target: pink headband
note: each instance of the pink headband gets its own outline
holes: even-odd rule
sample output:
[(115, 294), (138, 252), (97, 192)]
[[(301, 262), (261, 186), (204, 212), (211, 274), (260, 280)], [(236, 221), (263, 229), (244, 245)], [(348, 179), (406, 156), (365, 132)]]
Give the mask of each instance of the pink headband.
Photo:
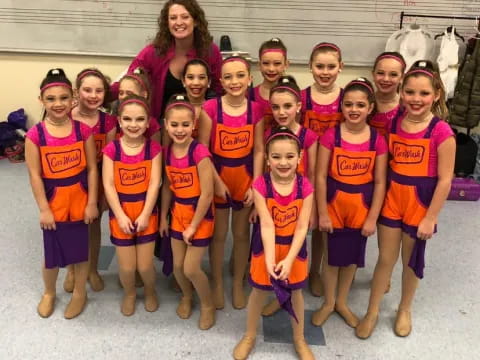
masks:
[(326, 47), (333, 49), (339, 53), (341, 56), (341, 51), (339, 47), (332, 43), (324, 42), (316, 45), (313, 50), (314, 51), (321, 48)]
[(123, 77), (126, 78), (131, 78), (137, 81), (143, 89), (145, 91), (147, 91), (147, 88), (145, 83), (142, 79), (142, 78), (137, 75), (132, 73), (133, 74), (128, 74)]
[(297, 97), (298, 100), (301, 99), (301, 94), (299, 93), (295, 90), (287, 86), (277, 86), (272, 89), (274, 93), (277, 90), (286, 90), (293, 94)]
[(185, 102), (177, 101), (172, 103), (167, 106), (164, 113), (166, 113), (171, 109), (174, 107), (181, 106), (185, 107), (188, 109), (195, 115), (195, 110), (193, 106), (189, 103)]
[(434, 76), (434, 74), (427, 70), (419, 69), (415, 69), (408, 72), (407, 75), (409, 75), (417, 73), (421, 73), (427, 75), (429, 77), (433, 78)]
[(54, 82), (47, 84), (43, 86), (40, 90), (41, 94), (42, 93), (47, 89), (51, 87), (58, 86), (63, 86), (69, 88), (71, 91), (72, 87), (72, 86), (66, 83), (62, 82)]
[(277, 48), (273, 49), (266, 49), (261, 52), (260, 56), (262, 56), (267, 53), (270, 52), (276, 53), (280, 53), (286, 57), (287, 53), (282, 49)]
[(353, 81), (352, 81), (346, 86), (348, 87), (355, 84), (363, 85), (365, 87), (369, 90), (372, 95), (374, 92), (373, 88), (367, 83), (362, 81), (356, 80)]
[(123, 101), (122, 103), (121, 103), (118, 109), (119, 114), (121, 111), (126, 105), (134, 103), (138, 104), (142, 106), (149, 112), (149, 107), (146, 103), (134, 98)]
[(269, 136), (266, 142), (266, 145), (270, 143), (274, 138), (281, 136), (286, 136), (295, 140), (300, 147), (300, 142), (297, 136), (293, 134), (292, 133), (279, 131), (279, 132), (274, 133)]
[(380, 60), (385, 59), (392, 59), (396, 60), (401, 63), (401, 64), (404, 70), (406, 68), (406, 64), (404, 60), (401, 58), (397, 56), (389, 54), (388, 54), (380, 56), (377, 60), (377, 64)]
[(78, 81), (79, 81), (85, 77), (89, 75), (95, 75), (103, 79), (103, 74), (96, 70), (88, 70), (79, 75), (78, 77)]
[(242, 62), (246, 65), (247, 69), (250, 69), (250, 65), (246, 59), (240, 56), (233, 56), (228, 58), (224, 60), (223, 59), (222, 65), (223, 65), (230, 62), (238, 61)]

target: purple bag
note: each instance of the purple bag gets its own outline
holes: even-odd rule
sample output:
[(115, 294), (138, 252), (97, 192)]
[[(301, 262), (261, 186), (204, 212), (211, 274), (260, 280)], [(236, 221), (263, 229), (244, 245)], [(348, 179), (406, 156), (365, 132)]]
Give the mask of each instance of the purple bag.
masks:
[(475, 179), (471, 178), (465, 178), (457, 177), (453, 179), (450, 192), (447, 200), (473, 201), (477, 201), (480, 197), (480, 184)]

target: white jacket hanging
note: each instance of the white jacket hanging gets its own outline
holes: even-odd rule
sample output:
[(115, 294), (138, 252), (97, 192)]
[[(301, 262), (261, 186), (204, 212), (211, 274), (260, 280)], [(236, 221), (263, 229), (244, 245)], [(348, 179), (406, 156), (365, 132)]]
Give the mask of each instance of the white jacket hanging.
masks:
[(444, 85), (446, 94), (446, 100), (454, 97), (454, 92), (458, 76), (458, 65), (459, 59), (458, 55), (459, 51), (459, 45), (455, 37), (455, 29), (452, 25), (452, 29), (450, 33), (445, 32), (441, 42), (439, 55), (437, 61), (440, 73), (440, 76)]

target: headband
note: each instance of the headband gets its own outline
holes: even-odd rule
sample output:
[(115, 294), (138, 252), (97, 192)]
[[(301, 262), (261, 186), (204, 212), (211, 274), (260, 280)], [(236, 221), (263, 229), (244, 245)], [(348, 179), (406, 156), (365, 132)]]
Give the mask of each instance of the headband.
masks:
[(374, 91), (372, 87), (367, 83), (361, 80), (352, 80), (347, 86), (347, 88), (351, 86), (352, 85), (359, 84), (357, 85), (362, 85), (368, 89), (371, 94), (374, 94)]
[(419, 73), (425, 74), (426, 75), (431, 78), (435, 77), (433, 76), (435, 75), (431, 72), (427, 70), (419, 69), (413, 69), (415, 70), (411, 70), (406, 74), (409, 75)]
[(63, 82), (54, 82), (47, 84), (43, 86), (40, 90), (41, 94), (42, 93), (47, 89), (51, 87), (58, 86), (63, 86), (69, 88), (71, 90), (72, 90), (72, 86), (67, 83)]
[(277, 90), (286, 90), (295, 95), (298, 100), (302, 99), (301, 98), (301, 94), (295, 90), (287, 86), (281, 85), (279, 86), (277, 86), (272, 89), (271, 94), (275, 92)]
[(301, 146), (300, 142), (297, 136), (296, 135), (286, 131), (279, 131), (274, 133), (273, 133), (268, 137), (266, 141), (266, 145), (270, 143), (271, 141), (277, 137), (282, 136), (286, 136), (295, 140), (299, 147)]
[(285, 50), (277, 48), (266, 48), (268, 49), (264, 49), (260, 54), (260, 56), (262, 56), (267, 53), (269, 52), (280, 53), (286, 57), (287, 54)]
[(396, 60), (401, 63), (401, 64), (404, 70), (406, 68), (406, 64), (404, 60), (401, 58), (395, 55), (390, 54), (386, 54), (377, 58), (377, 64), (380, 60), (385, 59), (392, 59)]
[(102, 78), (103, 80), (104, 76), (99, 71), (95, 70), (88, 70), (82, 73), (78, 76), (78, 81), (79, 81), (85, 77), (89, 75), (95, 75)]
[(127, 74), (123, 77), (126, 78), (131, 78), (138, 82), (145, 92), (146, 90), (147, 92), (147, 88), (145, 83), (142, 78), (137, 75), (133, 73), (131, 74)]
[(341, 56), (341, 51), (339, 47), (333, 43), (323, 42), (318, 44), (314, 47), (313, 51), (317, 50), (321, 48), (327, 47), (333, 49), (339, 53)]
[(131, 104), (133, 103), (138, 104), (142, 106), (149, 112), (149, 106), (144, 102), (135, 98), (134, 98), (123, 101), (122, 103), (121, 103), (118, 109), (119, 114), (120, 112), (127, 104)]
[(229, 57), (224, 60), (223, 59), (222, 65), (223, 65), (230, 62), (238, 61), (242, 62), (246, 65), (247, 69), (250, 69), (250, 65), (246, 59), (240, 56), (231, 56), (233, 57)]
[(193, 106), (190, 103), (178, 101), (174, 101), (176, 102), (171, 103), (166, 107), (165, 112), (166, 113), (171, 109), (174, 107), (181, 106), (185, 107), (188, 109), (195, 115), (195, 110)]

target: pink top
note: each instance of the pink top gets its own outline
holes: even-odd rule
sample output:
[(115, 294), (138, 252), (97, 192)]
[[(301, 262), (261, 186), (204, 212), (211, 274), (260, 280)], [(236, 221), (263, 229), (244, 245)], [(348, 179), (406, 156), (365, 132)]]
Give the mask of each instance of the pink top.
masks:
[(390, 128), (392, 119), (395, 117), (400, 108), (400, 105), (397, 105), (397, 106), (390, 110), (386, 112), (376, 112), (373, 116), (371, 120), (371, 121), (375, 123), (382, 124), (385, 131)]
[[(445, 140), (454, 135), (453, 131), (450, 127), (445, 121), (441, 120), (441, 121), (437, 123), (432, 132), (431, 135), (429, 162), (428, 176), (432, 177), (436, 177), (438, 174), (438, 148)], [(408, 133), (404, 131), (401, 127), (402, 121), (406, 116), (406, 112), (397, 123), (397, 127), (396, 131), (398, 136), (403, 137), (407, 139), (418, 139), (423, 138), (428, 129), (428, 125), (424, 130), (416, 133)], [(388, 129), (388, 133), (390, 133), (392, 125), (391, 123)]]
[[(297, 191), (297, 181), (295, 178), (294, 182), (294, 186), (291, 194), (284, 196), (278, 193), (275, 189), (274, 185), (272, 184), (274, 198), (276, 202), (277, 202), (281, 205), (286, 206), (290, 203), (295, 200), (295, 198)], [(259, 176), (253, 181), (252, 187), (260, 193), (263, 197), (267, 196), (266, 184), (263, 176)], [(304, 200), (308, 196), (313, 193), (314, 190), (312, 185), (306, 177), (303, 177), (303, 184), (302, 182)]]
[[(128, 164), (135, 164), (140, 162), (144, 160), (145, 156), (145, 146), (143, 146), (141, 151), (136, 155), (127, 155), (124, 151), (122, 146), (120, 146), (121, 152), (121, 162)], [(114, 142), (109, 142), (111, 143), (107, 144), (103, 150), (103, 153), (113, 161), (115, 160), (115, 146)], [(155, 141), (150, 141), (150, 150), (151, 158), (154, 159), (162, 150), (161, 146)]]
[[(370, 146), (370, 142), (369, 140), (363, 143), (357, 144), (353, 144), (349, 143), (342, 139), (341, 140), (341, 146), (343, 150), (355, 152), (369, 151)], [(331, 128), (326, 131), (324, 135), (319, 141), (321, 145), (330, 150), (333, 150), (335, 142), (335, 128)], [(375, 145), (376, 155), (380, 155), (384, 154), (388, 152), (388, 146), (386, 141), (382, 135), (378, 134)]]
[[(132, 73), (137, 67), (142, 67), (147, 71), (152, 86), (151, 93), (152, 102), (151, 109), (153, 116), (160, 116), (164, 94), (164, 90), (166, 77), (169, 67), (170, 61), (175, 57), (175, 47), (173, 44), (167, 51), (165, 55), (159, 55), (153, 44), (149, 44), (140, 51), (130, 65), (128, 69), (128, 73)], [(212, 82), (211, 87), (217, 94), (221, 94), (221, 86), (219, 81), (221, 73), (222, 56), (217, 45), (212, 42), (207, 56), (203, 59), (210, 65), (211, 76)], [(112, 98), (118, 98), (119, 83), (115, 82), (111, 87)], [(198, 57), (196, 53), (195, 49), (190, 49), (186, 55), (188, 60)]]
[[(41, 124), (45, 134), (45, 139), (48, 146), (64, 146), (73, 144), (77, 142), (73, 123), (79, 121), (75, 120), (72, 120), (72, 132), (68, 136), (60, 138), (50, 135), (43, 120)], [(40, 141), (37, 126), (33, 126), (27, 131), (26, 137), (32, 141), (36, 146), (40, 146)], [(83, 140), (87, 141), (92, 134), (92, 129), (85, 124), (80, 122), (80, 129)]]
[[(206, 146), (200, 143), (198, 143), (193, 154), (193, 158), (196, 165), (197, 165), (205, 158), (210, 158), (211, 154)], [(170, 155), (170, 162), (171, 166), (181, 169), (189, 168), (188, 153), (184, 156), (180, 158), (176, 158), (171, 150)], [(164, 158), (166, 159), (167, 148), (163, 149)]]
[[(217, 98), (208, 100), (204, 103), (203, 108), (208, 115), (212, 121), (212, 126), (210, 143), (213, 144), (215, 143), (216, 130), (217, 122)], [(231, 127), (241, 127), (247, 125), (247, 110), (244, 114), (237, 116), (232, 116), (227, 114), (223, 110), (223, 125)], [(252, 110), (252, 122), (255, 126), (263, 117), (263, 108), (256, 102), (251, 102)]]
[[(112, 129), (116, 128), (117, 122), (117, 117), (113, 115), (106, 113), (100, 112), (99, 110), (98, 115), (98, 119), (96, 124), (91, 128), (93, 133), (91, 134), (96, 135), (101, 133), (100, 118), (100, 117), (103, 113), (105, 117), (105, 134), (108, 134)], [(79, 120), (77, 120), (81, 122), (83, 121)]]
[(260, 91), (260, 85), (257, 86), (253, 88), (254, 98), (253, 100), (259, 104), (262, 108), (262, 110), (264, 114), (268, 111), (270, 107), (270, 103), (268, 99), (265, 99), (261, 96)]
[[(315, 113), (322, 114), (330, 114), (337, 113), (339, 108), (340, 102), (342, 96), (342, 92), (341, 92), (335, 101), (329, 104), (319, 104), (314, 101), (312, 97), (311, 99), (312, 109)], [(301, 92), (302, 112), (304, 112), (308, 109), (306, 107), (307, 105), (307, 93), (306, 89), (302, 89)]]

